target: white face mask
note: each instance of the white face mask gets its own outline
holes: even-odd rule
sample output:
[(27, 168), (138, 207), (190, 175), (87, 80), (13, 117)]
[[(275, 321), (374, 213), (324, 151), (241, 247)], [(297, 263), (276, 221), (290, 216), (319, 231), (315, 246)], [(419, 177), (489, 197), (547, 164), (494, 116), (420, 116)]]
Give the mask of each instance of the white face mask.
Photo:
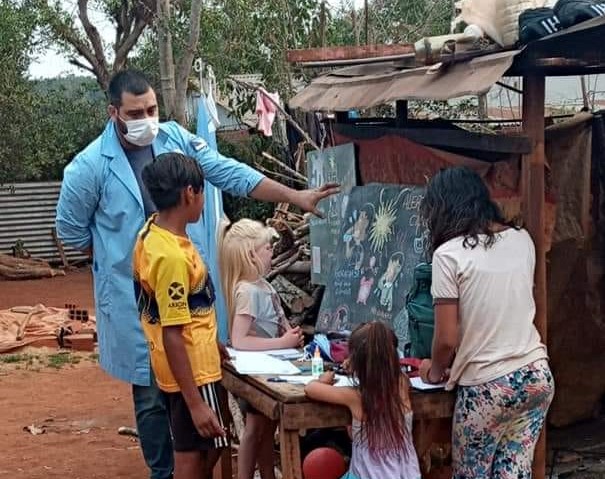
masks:
[(126, 125), (127, 131), (124, 135), (125, 140), (134, 145), (139, 146), (148, 146), (153, 142), (159, 131), (159, 117), (150, 117), (148, 118), (133, 120), (124, 120), (120, 118), (121, 121)]

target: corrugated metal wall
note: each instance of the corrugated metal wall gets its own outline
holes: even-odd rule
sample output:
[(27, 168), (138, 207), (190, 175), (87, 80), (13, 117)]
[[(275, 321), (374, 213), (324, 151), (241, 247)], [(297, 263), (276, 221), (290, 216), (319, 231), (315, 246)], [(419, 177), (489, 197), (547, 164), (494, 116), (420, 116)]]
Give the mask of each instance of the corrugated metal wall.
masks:
[[(40, 258), (53, 263), (60, 263), (61, 259), (52, 234), (52, 229), (55, 224), (56, 207), (60, 189), (61, 182), (45, 182), (41, 183), (24, 183), (0, 186), (0, 253), (12, 254), (11, 248), (20, 239), (33, 257)], [(84, 259), (86, 257), (80, 252), (65, 246), (65, 254), (69, 261)]]

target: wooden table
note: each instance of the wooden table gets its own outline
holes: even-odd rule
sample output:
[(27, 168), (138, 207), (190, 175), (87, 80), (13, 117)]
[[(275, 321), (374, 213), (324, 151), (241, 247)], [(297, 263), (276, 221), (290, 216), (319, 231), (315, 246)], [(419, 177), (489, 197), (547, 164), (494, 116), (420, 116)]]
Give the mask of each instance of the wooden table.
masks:
[[(238, 374), (232, 365), (226, 363), (223, 367), (223, 378), (222, 383), (226, 389), (235, 395), (246, 400), (256, 409), (279, 423), (281, 464), (284, 479), (303, 479), (299, 440), (299, 431), (314, 428), (342, 427), (351, 424), (351, 416), (348, 408), (310, 400), (304, 395), (304, 386), (287, 383), (267, 382), (267, 376), (250, 376)], [(423, 457), (430, 447), (432, 436), (435, 432), (434, 424), (442, 424), (444, 419), (452, 418), (454, 399), (453, 393), (442, 391), (427, 392), (423, 393), (414, 391), (412, 395), (412, 402), (414, 414), (414, 441), (419, 457)], [(228, 471), (223, 468), (223, 478), (230, 477)], [(225, 458), (222, 463), (225, 467), (231, 461)]]

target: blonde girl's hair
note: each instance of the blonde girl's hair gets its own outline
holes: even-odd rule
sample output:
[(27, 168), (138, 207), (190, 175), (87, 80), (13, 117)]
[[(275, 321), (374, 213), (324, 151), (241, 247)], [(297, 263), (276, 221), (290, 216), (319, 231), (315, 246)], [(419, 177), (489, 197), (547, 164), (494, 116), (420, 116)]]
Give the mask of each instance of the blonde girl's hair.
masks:
[(229, 320), (229, 333), (230, 335), (235, 309), (235, 290), (237, 283), (243, 280), (253, 281), (264, 274), (263, 267), (254, 249), (267, 243), (271, 243), (280, 237), (272, 227), (265, 226), (261, 222), (249, 219), (242, 219), (232, 224), (225, 220), (221, 221), (219, 236), (219, 263), (221, 282), (226, 302)]

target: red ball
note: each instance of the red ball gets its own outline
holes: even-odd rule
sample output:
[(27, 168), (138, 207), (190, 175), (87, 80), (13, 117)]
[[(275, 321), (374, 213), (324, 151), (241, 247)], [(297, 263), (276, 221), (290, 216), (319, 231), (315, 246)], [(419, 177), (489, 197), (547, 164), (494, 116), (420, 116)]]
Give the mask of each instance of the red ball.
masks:
[(339, 479), (346, 473), (346, 466), (344, 456), (333, 448), (323, 447), (312, 450), (305, 458), (302, 466), (304, 479)]

